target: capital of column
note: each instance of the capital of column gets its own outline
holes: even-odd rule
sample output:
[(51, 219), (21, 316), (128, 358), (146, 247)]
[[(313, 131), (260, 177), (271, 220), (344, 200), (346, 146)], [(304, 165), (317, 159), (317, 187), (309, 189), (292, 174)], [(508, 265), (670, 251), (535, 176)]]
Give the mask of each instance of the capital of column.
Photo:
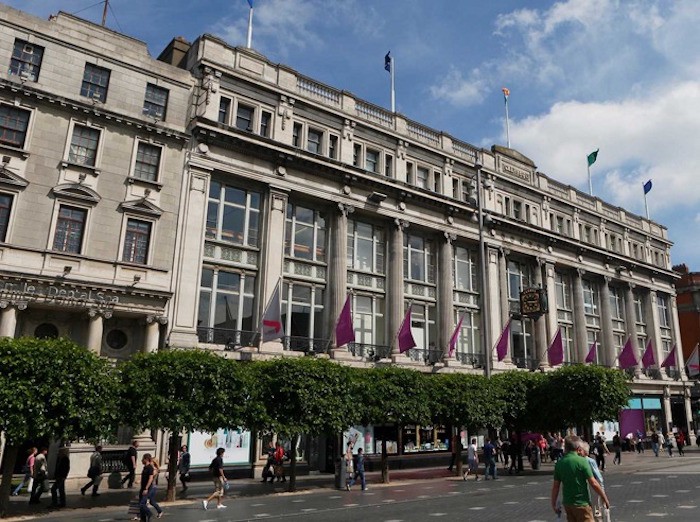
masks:
[(604, 277), (603, 275), (604, 282), (606, 285), (610, 283), (612, 281), (612, 277), (607, 275), (605, 275)]
[(457, 235), (454, 233), (448, 232), (444, 232), (443, 237), (444, 235), (445, 241), (446, 243), (451, 244), (457, 239)]
[(409, 143), (405, 141), (401, 140), (398, 141), (397, 151), (396, 151), (398, 159), (403, 160), (407, 159), (406, 158), (406, 153), (409, 146)]
[(583, 277), (586, 273), (586, 270), (582, 268), (577, 268), (575, 271), (575, 273), (577, 273), (579, 277)]
[(164, 316), (154, 315), (156, 314), (153, 314), (146, 316), (146, 323), (149, 324), (158, 323), (162, 325), (164, 325), (168, 323), (168, 318)]
[(394, 220), (394, 224), (399, 231), (402, 231), (406, 229), (410, 226), (410, 223), (406, 220), (401, 219), (399, 218), (395, 218)]
[(286, 194), (279, 192), (271, 192), (271, 211), (278, 211), (284, 214), (286, 210), (287, 196)]
[(343, 126), (343, 139), (350, 140), (354, 139), (354, 131), (356, 126), (356, 122), (346, 119)]
[(356, 208), (352, 205), (344, 203), (338, 203), (338, 207), (339, 211), (342, 215), (346, 217), (350, 214), (354, 213), (355, 209)]
[(108, 310), (97, 308), (89, 308), (87, 312), (88, 317), (91, 318), (101, 317), (107, 319), (111, 318), (113, 314), (112, 310)]
[(7, 300), (0, 300), (0, 309), (5, 309), (11, 306), (11, 302)]

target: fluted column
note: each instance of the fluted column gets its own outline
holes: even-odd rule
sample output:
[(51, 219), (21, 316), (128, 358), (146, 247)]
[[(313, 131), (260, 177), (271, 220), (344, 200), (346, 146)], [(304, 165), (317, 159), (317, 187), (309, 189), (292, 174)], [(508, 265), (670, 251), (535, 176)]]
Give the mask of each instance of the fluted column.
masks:
[[(546, 324), (547, 320), (546, 315), (538, 316), (534, 321), (536, 358), (540, 367), (544, 365), (547, 361), (546, 354), (549, 339), (554, 335), (548, 336)], [(537, 265), (534, 272), (534, 279), (535, 285), (539, 288), (543, 288), (543, 277), (542, 272), (544, 265), (544, 261), (538, 257), (537, 261)]]
[(405, 312), (404, 307), (404, 285), (403, 262), (403, 252), (404, 230), (409, 227), (409, 222), (396, 218), (391, 229), (388, 265), (388, 293), (387, 297), (388, 307), (387, 311), (388, 315), (387, 322), (391, 344), (392, 355), (396, 356), (400, 355), (397, 336)]
[[(500, 321), (496, 321), (497, 334), (492, 339), (494, 340), (493, 344), (495, 345), (501, 334), (507, 322), (510, 318), (509, 302), (508, 297), (508, 283), (507, 256), (510, 252), (506, 249), (501, 249), (498, 261), (498, 278), (500, 293), (500, 298), (495, 302), (500, 303)], [(505, 357), (502, 362), (508, 364), (512, 363), (512, 342), (509, 341), (509, 349)], [(493, 357), (493, 345), (491, 348)]]
[(485, 249), (487, 257), (486, 281), (487, 287), (481, 291), (480, 306), (480, 313), (487, 314), (487, 324), (489, 329), (488, 336), (489, 341), (488, 346), (483, 346), (487, 339), (482, 335), (482, 352), (488, 354), (489, 362), (493, 362), (494, 354), (494, 346), (504, 326), (502, 311), (502, 302), (504, 298), (501, 293), (501, 279), (499, 275), (500, 267), (500, 253), (498, 249), (487, 246)]
[(144, 338), (143, 353), (153, 353), (158, 350), (160, 337), (160, 324), (162, 324), (165, 319), (154, 315), (150, 315), (146, 317), (145, 335)]
[(7, 337), (14, 338), (17, 324), (17, 307), (6, 301), (0, 301), (0, 337)]
[(677, 347), (676, 352), (677, 370), (681, 373), (682, 379), (685, 379), (686, 368), (685, 367), (685, 360), (681, 338), (678, 312), (677, 299), (675, 295), (669, 295), (669, 302), (670, 314), (672, 333), (673, 339)]
[(635, 370), (635, 375), (639, 376), (643, 367), (641, 359), (643, 352), (640, 348), (637, 336), (636, 325), (636, 316), (634, 302), (634, 284), (631, 283), (626, 286), (624, 298), (625, 318), (626, 336), (632, 338), (632, 342), (634, 351), (638, 364)]
[(443, 351), (443, 360), (447, 361), (449, 358), (449, 341), (454, 328), (454, 315), (453, 311), (454, 307), (454, 287), (453, 260), (454, 256), (453, 249), (453, 242), (456, 238), (455, 234), (444, 232), (444, 240), (440, 243), (438, 279), (438, 319), (439, 323), (438, 332), (438, 345)]
[(671, 405), (671, 390), (669, 385), (665, 385), (663, 389), (663, 409), (665, 417), (666, 422), (663, 427), (664, 435), (668, 430), (670, 433), (671, 427), (673, 424), (673, 419)]
[(549, 310), (546, 316), (546, 320), (548, 336), (551, 340), (558, 327), (558, 323), (557, 310), (555, 269), (553, 264), (549, 262), (545, 264), (545, 279), (546, 283), (545, 287), (548, 303)]
[(610, 294), (609, 283), (611, 279), (605, 276), (600, 287), (600, 300), (602, 344), (605, 365), (609, 367), (613, 367), (617, 356), (614, 344), (614, 340), (612, 320), (612, 313), (610, 301)]
[(583, 291), (582, 276), (586, 271), (578, 269), (573, 272), (573, 286), (574, 316), (574, 334), (576, 346), (576, 351), (577, 357), (576, 361), (581, 363), (585, 360), (587, 353), (587, 335), (585, 315)]
[(662, 380), (665, 375), (660, 366), (664, 359), (659, 325), (660, 325), (657, 307), (656, 305), (657, 297), (656, 291), (650, 290), (645, 296), (643, 302), (644, 304), (645, 318), (647, 326), (647, 335), (652, 341), (655, 359), (659, 368)]
[(347, 249), (348, 215), (354, 212), (354, 207), (343, 203), (338, 203), (338, 212), (333, 220), (332, 225), (329, 266), (329, 292), (330, 302), (328, 318), (328, 328), (329, 334), (333, 341), (333, 346), (337, 347), (335, 336), (335, 325), (344, 305), (347, 295)]

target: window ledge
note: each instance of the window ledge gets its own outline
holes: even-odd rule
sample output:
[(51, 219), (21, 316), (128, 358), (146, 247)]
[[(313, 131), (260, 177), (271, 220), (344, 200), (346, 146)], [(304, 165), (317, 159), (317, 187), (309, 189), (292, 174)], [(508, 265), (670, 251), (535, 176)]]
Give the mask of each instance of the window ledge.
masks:
[(65, 160), (61, 162), (61, 165), (64, 169), (69, 168), (73, 168), (85, 171), (91, 174), (96, 177), (101, 173), (101, 169), (97, 168), (97, 167), (81, 164), (76, 163)]
[(30, 152), (24, 149), (15, 147), (5, 144), (0, 144), (0, 152), (9, 152), (15, 155), (20, 155), (24, 161), (30, 157)]
[(155, 181), (145, 180), (140, 178), (132, 177), (134, 176), (129, 176), (126, 181), (130, 184), (142, 185), (153, 188), (158, 192), (160, 192), (164, 184)]

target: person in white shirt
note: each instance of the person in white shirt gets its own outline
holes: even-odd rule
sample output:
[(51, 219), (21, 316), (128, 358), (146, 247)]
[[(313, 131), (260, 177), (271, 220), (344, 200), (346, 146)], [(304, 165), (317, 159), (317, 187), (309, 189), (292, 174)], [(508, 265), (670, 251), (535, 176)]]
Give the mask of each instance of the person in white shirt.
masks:
[(463, 474), (463, 480), (466, 481), (468, 476), (473, 473), (475, 477), (475, 481), (479, 481), (478, 470), (479, 466), (476, 441), (477, 443), (477, 438), (472, 438), (471, 442), (467, 448), (467, 466), (466, 470)]

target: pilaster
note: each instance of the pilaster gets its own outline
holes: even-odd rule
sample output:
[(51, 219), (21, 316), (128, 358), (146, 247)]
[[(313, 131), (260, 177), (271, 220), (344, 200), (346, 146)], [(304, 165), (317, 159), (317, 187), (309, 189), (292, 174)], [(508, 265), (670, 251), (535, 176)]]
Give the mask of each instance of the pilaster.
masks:
[[(20, 305), (16, 305), (6, 300), (2, 300), (0, 303), (0, 337), (7, 337), (14, 338), (17, 325), (17, 312)], [(25, 303), (23, 309), (26, 309), (26, 303)]]
[[(535, 350), (539, 366), (544, 366), (546, 359), (546, 353), (549, 341), (553, 336), (555, 332), (552, 332), (548, 335), (546, 324), (547, 322), (545, 315), (537, 317), (534, 321), (535, 339)], [(534, 274), (534, 279), (535, 285), (539, 288), (543, 288), (543, 274), (542, 274), (544, 263), (542, 259), (537, 258), (537, 265)]]
[(330, 235), (329, 284), (329, 291), (330, 307), (328, 330), (332, 339), (332, 347), (338, 348), (335, 337), (335, 327), (347, 297), (347, 249), (348, 215), (354, 212), (354, 206), (339, 202), (337, 206), (338, 211), (332, 221), (332, 230)]
[[(643, 366), (641, 359), (643, 352), (640, 355), (640, 349), (636, 329), (636, 316), (634, 304), (634, 284), (630, 283), (625, 288), (624, 302), (625, 312), (625, 320), (626, 334), (628, 338), (631, 337), (635, 356), (638, 362), (637, 368), (635, 370), (636, 377), (640, 377)], [(661, 363), (658, 361), (657, 365)]]
[(389, 335), (392, 336), (390, 345), (392, 356), (400, 356), (397, 336), (404, 314), (404, 296), (403, 253), (404, 230), (408, 228), (409, 224), (407, 221), (396, 218), (391, 229), (389, 242), (388, 276), (387, 309), (388, 316), (387, 321)]
[(101, 351), (104, 327), (104, 319), (111, 317), (112, 313), (111, 311), (102, 312), (97, 309), (93, 308), (88, 310), (88, 327), (87, 348), (97, 355), (100, 355)]
[(575, 362), (584, 363), (587, 353), (587, 335), (583, 291), (582, 277), (585, 271), (581, 269), (576, 269), (573, 273), (573, 286), (574, 316), (574, 333), (577, 358)]
[(615, 350), (612, 320), (612, 314), (610, 302), (610, 291), (609, 287), (610, 277), (605, 276), (600, 286), (600, 310), (602, 337), (602, 343), (604, 358), (604, 364), (609, 367), (613, 367), (617, 355)]
[(443, 350), (443, 361), (449, 360), (449, 346), (450, 338), (454, 329), (454, 281), (453, 270), (452, 268), (454, 256), (453, 249), (453, 243), (456, 239), (456, 234), (444, 232), (443, 240), (440, 244), (440, 248), (438, 262), (438, 272), (440, 276), (438, 280), (438, 347)]

